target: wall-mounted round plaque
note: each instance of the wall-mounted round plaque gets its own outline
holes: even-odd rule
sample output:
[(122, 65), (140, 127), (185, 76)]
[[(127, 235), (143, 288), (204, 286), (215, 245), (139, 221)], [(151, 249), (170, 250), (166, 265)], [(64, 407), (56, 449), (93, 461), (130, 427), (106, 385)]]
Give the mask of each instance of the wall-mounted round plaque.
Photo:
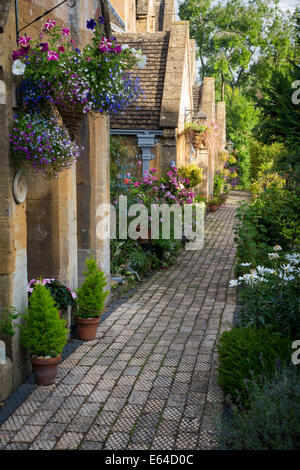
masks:
[(28, 186), (26, 177), (22, 171), (23, 170), (18, 170), (15, 175), (13, 182), (13, 194), (15, 201), (19, 204), (24, 202), (26, 198)]

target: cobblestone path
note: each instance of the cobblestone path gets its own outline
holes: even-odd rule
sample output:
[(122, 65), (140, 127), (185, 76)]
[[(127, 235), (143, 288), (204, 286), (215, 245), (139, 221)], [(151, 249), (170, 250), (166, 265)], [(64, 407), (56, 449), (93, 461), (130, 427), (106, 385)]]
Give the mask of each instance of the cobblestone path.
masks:
[(215, 346), (218, 336), (232, 323), (235, 306), (235, 291), (227, 286), (232, 274), (234, 257), (233, 224), (237, 203), (247, 196), (239, 193), (230, 196), (226, 206), (207, 216), (205, 224), (205, 244), (203, 249), (198, 251), (183, 251), (176, 264), (166, 271), (160, 271), (139, 286), (133, 297), (117, 308), (99, 327), (96, 340), (81, 344), (60, 366), (56, 383), (46, 387), (37, 387), (25, 401), (0, 427), (0, 449), (71, 449), (192, 450), (213, 448), (215, 444), (211, 416), (215, 407), (222, 408), (222, 394), (217, 384)]

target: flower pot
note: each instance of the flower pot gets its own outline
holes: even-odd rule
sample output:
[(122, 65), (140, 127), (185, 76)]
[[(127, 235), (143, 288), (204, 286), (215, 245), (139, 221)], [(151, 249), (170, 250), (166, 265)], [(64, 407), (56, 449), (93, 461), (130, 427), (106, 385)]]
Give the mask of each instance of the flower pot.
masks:
[(212, 212), (216, 212), (218, 210), (219, 206), (216, 204), (211, 204), (209, 207)]
[[(147, 238), (141, 238), (141, 237), (137, 239), (138, 242), (142, 244), (147, 243), (149, 243), (151, 239), (151, 228), (148, 228), (148, 233)], [(137, 231), (139, 231), (140, 233), (141, 229), (140, 231), (140, 226), (137, 226)]]
[(30, 361), (31, 361), (36, 382), (39, 385), (48, 385), (54, 382), (55, 378), (56, 378), (58, 366), (61, 359), (61, 355), (53, 358), (35, 357), (30, 357)]
[(201, 149), (205, 147), (204, 139), (203, 134), (201, 134), (198, 132), (194, 131), (190, 131), (190, 136), (191, 142), (194, 148), (197, 149)]
[(75, 317), (75, 321), (77, 326), (77, 337), (82, 340), (86, 341), (93, 340), (95, 337), (97, 328), (100, 320), (100, 316), (92, 318), (87, 318)]
[(64, 124), (68, 130), (70, 136), (72, 140), (76, 140), (81, 125), (85, 115), (82, 112), (78, 111), (71, 111), (67, 109), (58, 106), (58, 110)]

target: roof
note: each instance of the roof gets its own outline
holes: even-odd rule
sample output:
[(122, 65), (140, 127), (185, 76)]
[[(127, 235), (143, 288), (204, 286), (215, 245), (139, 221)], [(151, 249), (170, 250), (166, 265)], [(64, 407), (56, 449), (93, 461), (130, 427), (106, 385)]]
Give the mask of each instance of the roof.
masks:
[(147, 56), (147, 63), (145, 69), (138, 69), (136, 66), (131, 72), (133, 76), (139, 77), (141, 86), (145, 93), (145, 97), (140, 97), (137, 103), (128, 107), (124, 113), (111, 116), (111, 127), (123, 129), (149, 129), (156, 130), (160, 128), (160, 116), (163, 93), (170, 32), (159, 32), (157, 33), (133, 33), (117, 34), (117, 40), (119, 44), (126, 44), (136, 49), (141, 49), (143, 53)]

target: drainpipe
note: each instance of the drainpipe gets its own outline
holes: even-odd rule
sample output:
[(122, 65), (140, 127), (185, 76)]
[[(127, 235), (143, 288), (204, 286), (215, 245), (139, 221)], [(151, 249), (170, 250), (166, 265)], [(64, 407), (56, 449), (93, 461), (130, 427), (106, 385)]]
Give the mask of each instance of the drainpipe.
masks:
[(141, 157), (142, 159), (142, 165), (143, 174), (148, 174), (149, 172), (149, 168), (150, 160), (151, 160), (156, 157), (155, 156), (151, 154), (151, 149), (154, 147), (155, 143), (155, 135), (151, 134), (144, 133), (142, 134), (137, 134), (138, 144), (138, 145), (141, 149), (142, 153)]

